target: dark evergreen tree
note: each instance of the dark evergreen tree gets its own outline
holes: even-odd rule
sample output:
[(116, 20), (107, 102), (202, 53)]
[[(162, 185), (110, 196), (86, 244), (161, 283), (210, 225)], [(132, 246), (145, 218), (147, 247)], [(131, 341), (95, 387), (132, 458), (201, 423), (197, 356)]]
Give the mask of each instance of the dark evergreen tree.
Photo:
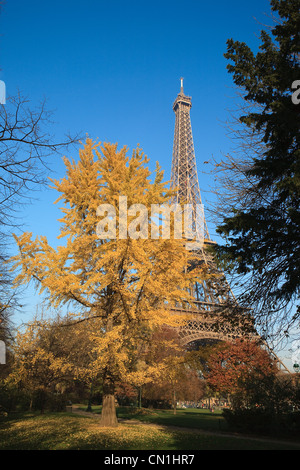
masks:
[[(274, 23), (269, 32), (261, 31), (259, 51), (255, 53), (244, 43), (231, 39), (227, 40), (227, 51), (224, 55), (230, 62), (227, 66), (229, 72), (242, 93), (246, 111), (239, 116), (239, 123), (255, 144), (250, 159), (248, 152), (246, 165), (241, 164), (239, 170), (242, 174), (245, 184), (235, 199), (239, 202), (237, 206), (231, 205), (230, 212), (225, 215), (218, 227), (218, 233), (225, 237), (226, 244), (217, 248), (220, 258), (230, 260), (235, 266), (237, 272), (247, 276), (247, 287), (243, 299), (252, 305), (260, 308), (260, 312), (270, 317), (270, 312), (282, 312), (287, 305), (291, 306), (299, 298), (300, 278), (300, 151), (299, 147), (300, 95), (296, 88), (300, 86), (300, 0), (270, 0), (271, 8), (274, 14)], [(232, 164), (232, 178), (236, 178), (237, 164)], [(299, 305), (297, 313), (290, 317), (291, 323), (300, 316)]]

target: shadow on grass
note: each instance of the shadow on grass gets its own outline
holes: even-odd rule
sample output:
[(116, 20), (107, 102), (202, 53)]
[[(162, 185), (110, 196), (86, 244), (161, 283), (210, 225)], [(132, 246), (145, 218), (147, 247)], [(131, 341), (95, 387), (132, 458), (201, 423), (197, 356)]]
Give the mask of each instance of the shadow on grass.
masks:
[[(122, 423), (116, 428), (100, 428), (99, 423), (99, 415), (93, 415), (89, 417), (64, 413), (52, 413), (41, 415), (35, 415), (31, 413), (7, 418), (0, 423), (0, 450), (7, 450), (133, 450), (257, 450), (281, 450), (294, 449), (293, 445), (267, 442), (234, 438), (230, 436), (209, 434), (204, 431), (187, 431), (179, 428), (175, 430), (155, 424), (140, 423), (135, 425)], [(160, 419), (168, 415), (159, 411)], [(133, 418), (138, 413), (130, 413)], [(195, 416), (190, 413), (190, 417)]]
[(142, 422), (152, 423), (170, 426), (175, 426), (194, 429), (216, 431), (227, 431), (228, 427), (227, 424), (222, 415), (222, 411), (217, 411), (213, 413), (207, 410), (188, 409), (183, 410), (179, 409), (175, 415), (174, 415), (172, 410), (160, 410), (138, 409), (132, 409), (131, 411), (125, 408), (120, 407), (117, 411), (118, 418), (129, 419), (136, 419)]
[[(143, 423), (150, 423), (171, 426), (175, 426), (187, 428), (208, 430), (215, 431), (228, 431), (229, 429), (227, 423), (222, 415), (222, 411), (218, 410), (214, 412), (204, 409), (178, 409), (174, 416), (173, 410), (162, 410), (145, 408), (125, 407), (117, 407), (117, 415), (120, 420), (137, 420)], [(101, 414), (101, 405), (92, 406), (92, 414)], [(77, 405), (76, 407), (83, 412), (86, 412), (86, 405)]]

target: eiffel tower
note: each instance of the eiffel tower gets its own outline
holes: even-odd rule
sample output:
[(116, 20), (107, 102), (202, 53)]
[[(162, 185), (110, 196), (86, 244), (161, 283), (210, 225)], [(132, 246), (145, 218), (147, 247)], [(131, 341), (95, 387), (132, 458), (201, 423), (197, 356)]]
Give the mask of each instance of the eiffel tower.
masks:
[[(173, 105), (173, 110), (175, 114), (175, 126), (171, 174), (171, 185), (176, 191), (176, 203), (183, 204), (190, 204), (193, 229), (195, 234), (201, 230), (203, 242), (195, 253), (195, 262), (205, 267), (209, 275), (207, 280), (200, 285), (194, 285), (193, 290), (194, 303), (193, 308), (174, 308), (174, 313), (183, 314), (189, 313), (189, 319), (180, 330), (180, 336), (183, 344), (188, 344), (195, 341), (220, 340), (229, 341), (238, 337), (255, 334), (249, 312), (239, 306), (223, 273), (218, 268), (214, 258), (208, 248), (216, 243), (211, 240), (203, 211), (200, 220), (196, 208), (203, 207), (202, 203), (197, 171), (190, 115), (190, 110), (192, 106), (191, 97), (184, 95), (183, 81), (181, 77), (181, 89)], [(192, 264), (188, 269), (193, 269)]]
[[(190, 110), (192, 106), (191, 97), (185, 95), (183, 88), (183, 78), (181, 78), (181, 89), (173, 105), (173, 110), (175, 114), (175, 125), (171, 174), (171, 185), (176, 191), (176, 204), (190, 204), (192, 208), (191, 216), (194, 233), (198, 234), (198, 229), (201, 233), (198, 237), (204, 239), (195, 253), (195, 263), (206, 267), (207, 271), (211, 276), (200, 285), (194, 285), (192, 294), (194, 298), (193, 307), (173, 307), (172, 311), (176, 314), (188, 315), (188, 319), (180, 329), (179, 334), (183, 345), (200, 342), (219, 341), (232, 341), (237, 338), (244, 338), (259, 341), (261, 345), (268, 350), (270, 354), (277, 363), (278, 369), (291, 373), (276, 354), (260, 336), (255, 329), (250, 310), (240, 306), (237, 301), (223, 272), (219, 269), (210, 249), (215, 243), (210, 237), (203, 210), (201, 218), (195, 209), (202, 205), (193, 140), (190, 114)], [(188, 268), (193, 269), (193, 264)]]

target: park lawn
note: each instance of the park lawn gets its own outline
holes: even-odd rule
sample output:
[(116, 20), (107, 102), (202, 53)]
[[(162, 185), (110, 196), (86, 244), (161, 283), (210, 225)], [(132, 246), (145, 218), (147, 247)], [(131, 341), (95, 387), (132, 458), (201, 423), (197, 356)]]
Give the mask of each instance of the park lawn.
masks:
[(43, 414), (26, 413), (13, 417), (2, 418), (0, 424), (0, 450), (292, 450), (297, 447), (287, 443), (282, 444), (225, 436), (211, 434), (200, 431), (189, 431), (170, 428), (147, 423), (133, 424), (122, 423), (116, 428), (100, 428), (99, 423), (99, 416), (95, 415), (90, 417), (75, 415), (67, 413), (55, 413)]
[[(223, 417), (221, 410), (213, 412), (206, 409), (197, 409), (194, 408), (190, 409), (177, 409), (175, 416), (172, 410), (155, 410), (151, 411), (146, 409), (138, 410), (132, 414), (134, 418), (139, 420), (142, 422), (153, 423), (170, 426), (177, 426), (186, 428), (207, 430), (214, 431), (224, 431), (228, 429), (227, 423)], [(119, 417), (126, 417), (126, 410), (121, 409), (117, 411)]]
[[(142, 408), (142, 409), (126, 407), (117, 407), (117, 417), (122, 419), (129, 420), (138, 420), (147, 423), (153, 423), (162, 425), (173, 426), (214, 431), (225, 431), (229, 429), (226, 422), (222, 415), (222, 410), (217, 410), (213, 412), (206, 409), (198, 409), (194, 408), (182, 409), (177, 409), (175, 416), (172, 410), (154, 410)], [(101, 406), (92, 406), (92, 412), (97, 414), (101, 413)], [(77, 405), (83, 412), (86, 408), (86, 406), (81, 404), (82, 405)]]

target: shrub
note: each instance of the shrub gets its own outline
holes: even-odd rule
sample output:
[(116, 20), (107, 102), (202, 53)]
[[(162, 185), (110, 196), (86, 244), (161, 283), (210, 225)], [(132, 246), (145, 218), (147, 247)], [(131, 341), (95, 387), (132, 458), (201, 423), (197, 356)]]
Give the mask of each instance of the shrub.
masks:
[(272, 423), (273, 419), (270, 413), (258, 408), (259, 409), (241, 409), (235, 410), (223, 409), (223, 415), (229, 426), (235, 430), (240, 431), (261, 433), (270, 432), (272, 428)]
[(49, 411), (57, 412), (61, 412), (66, 410), (67, 403), (68, 401), (65, 395), (59, 394), (49, 394), (47, 398), (47, 401), (46, 406)]
[(0, 384), (0, 411), (3, 412), (9, 413), (17, 411), (26, 411), (30, 406), (30, 397), (29, 393), (25, 390), (19, 390), (16, 386)]
[(52, 393), (47, 390), (43, 388), (39, 388), (34, 391), (33, 395), (32, 404), (32, 409), (36, 411), (40, 410), (42, 414), (46, 409), (47, 411), (58, 412), (65, 411), (67, 403), (67, 397), (63, 394)]
[(271, 412), (262, 408), (253, 408), (249, 409), (239, 409), (235, 410), (223, 409), (223, 415), (226, 421), (231, 428), (236, 431), (248, 432), (252, 433), (273, 435), (290, 436), (300, 435), (300, 412), (294, 412), (292, 411), (284, 413), (277, 413)]

